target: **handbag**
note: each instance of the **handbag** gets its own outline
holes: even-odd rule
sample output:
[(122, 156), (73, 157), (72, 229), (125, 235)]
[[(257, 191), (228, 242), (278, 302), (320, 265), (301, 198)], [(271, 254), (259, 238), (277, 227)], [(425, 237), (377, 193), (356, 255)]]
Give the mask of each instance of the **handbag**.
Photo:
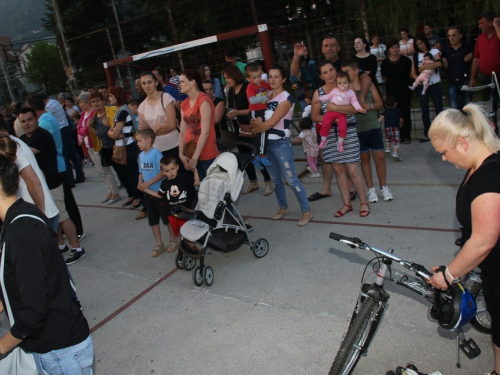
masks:
[(219, 122), (220, 137), (221, 135), (220, 141), (223, 146), (227, 148), (229, 148), (237, 141), (236, 136), (236, 135), (233, 131), (229, 130), (223, 130)]
[[(0, 374), (19, 375), (39, 375), (38, 371), (36, 367), (33, 355), (27, 353), (21, 348), (18, 346), (0, 360)], [(0, 266), (1, 280), (1, 287), (6, 306), (5, 306), (11, 326), (13, 326), (15, 322), (5, 288), (4, 277), (5, 253), (5, 243), (3, 243)], [(29, 216), (37, 219), (43, 222), (43, 220), (33, 215), (19, 215), (11, 221), (13, 221), (20, 217)]]
[[(252, 131), (251, 128), (250, 124), (241, 124), (237, 119), (239, 126), (239, 136), (245, 138), (254, 138), (255, 136)], [(233, 108), (236, 108), (235, 99), (235, 94), (233, 97)]]
[(195, 140), (190, 140), (184, 144), (183, 153), (184, 155), (190, 159), (192, 158), (196, 149), (196, 144)]
[(127, 141), (124, 135), (123, 134), (122, 140), (123, 138), (123, 145), (121, 146), (113, 145), (113, 148), (112, 161), (117, 164), (122, 165), (126, 165), (127, 163), (126, 143)]

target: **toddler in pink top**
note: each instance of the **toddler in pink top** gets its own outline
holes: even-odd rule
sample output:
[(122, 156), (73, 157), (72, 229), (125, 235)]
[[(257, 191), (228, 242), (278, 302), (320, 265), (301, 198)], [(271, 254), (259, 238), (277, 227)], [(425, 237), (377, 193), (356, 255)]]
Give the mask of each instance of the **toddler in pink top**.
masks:
[[(336, 82), (337, 86), (328, 95), (319, 96), (318, 102), (330, 101), (337, 105), (351, 105), (359, 112), (365, 114), (366, 110), (360, 106), (355, 93), (353, 90), (349, 89), (350, 80), (349, 75), (345, 72), (342, 71), (337, 74)], [(338, 134), (337, 148), (339, 152), (344, 152), (344, 140), (347, 134), (347, 118), (346, 114), (333, 111), (328, 111), (324, 116), (320, 130), (321, 140), (319, 145), (319, 149), (323, 149), (327, 145), (327, 140), (333, 121), (337, 120)]]
[[(434, 69), (424, 69), (426, 70), (422, 71), (414, 82), (412, 86), (409, 86), (410, 90), (414, 90), (419, 84), (423, 84), (423, 89), (421, 95), (425, 95), (425, 93), (429, 86), (431, 76), (434, 74)], [(423, 60), (420, 66), (433, 63), (435, 61), (431, 53), (426, 53), (423, 58)]]

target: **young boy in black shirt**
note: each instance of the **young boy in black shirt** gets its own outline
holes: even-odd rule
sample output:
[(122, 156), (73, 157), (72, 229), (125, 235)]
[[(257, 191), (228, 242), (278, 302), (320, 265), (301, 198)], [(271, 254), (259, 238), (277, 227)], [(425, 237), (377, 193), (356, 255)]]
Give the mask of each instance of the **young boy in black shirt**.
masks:
[[(179, 166), (176, 160), (173, 156), (165, 156), (160, 161), (161, 172), (166, 178), (162, 180), (160, 188), (157, 192), (149, 189), (144, 190), (146, 193), (158, 198), (166, 198), (170, 209), (179, 205), (189, 208), (193, 208), (192, 206), (197, 196), (197, 193), (194, 187), (194, 180), (191, 175), (183, 173), (178, 173), (179, 169)], [(169, 222), (173, 230), (175, 237), (173, 240), (179, 247), (180, 233), (180, 229), (187, 220), (180, 219), (173, 216), (168, 216)]]

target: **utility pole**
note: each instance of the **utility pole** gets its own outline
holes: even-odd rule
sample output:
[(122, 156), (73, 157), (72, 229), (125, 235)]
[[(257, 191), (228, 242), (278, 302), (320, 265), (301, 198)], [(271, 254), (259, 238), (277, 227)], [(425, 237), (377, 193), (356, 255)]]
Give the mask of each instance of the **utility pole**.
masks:
[(73, 89), (74, 79), (74, 71), (68, 47), (64, 33), (64, 30), (59, 11), (59, 6), (58, 8), (57, 0), (52, 0), (52, 5), (53, 7), (56, 24), (62, 39), (68, 63), (69, 68), (66, 69), (68, 77), (68, 85), (71, 91)]
[[(173, 37), (174, 39), (174, 43), (177, 44), (179, 43), (178, 40), (175, 26), (174, 21), (172, 16), (170, 7), (166, 7), (167, 12), (168, 14), (169, 20), (172, 30)], [(177, 55), (179, 62), (179, 64), (182, 72), (184, 69), (184, 67), (181, 52), (179, 51), (177, 51)]]
[[(0, 62), (1, 66), (5, 79), (6, 84), (8, 89), (11, 100), (13, 102), (15, 101), (14, 96), (11, 89), (10, 85), (9, 78), (7, 71), (6, 71), (2, 55), (0, 55)], [(6, 57), (5, 46), (2, 42), (2, 46), (4, 53), (4, 54)]]
[[(118, 16), (115, 5), (114, 0), (111, 0), (111, 2), (115, 18), (119, 36), (120, 42), (124, 55), (126, 55), (127, 54), (125, 45), (119, 22)], [(132, 74), (130, 68), (130, 67), (127, 67), (127, 77), (130, 82), (132, 78)], [(132, 88), (134, 86), (133, 84), (129, 82), (130, 83)]]

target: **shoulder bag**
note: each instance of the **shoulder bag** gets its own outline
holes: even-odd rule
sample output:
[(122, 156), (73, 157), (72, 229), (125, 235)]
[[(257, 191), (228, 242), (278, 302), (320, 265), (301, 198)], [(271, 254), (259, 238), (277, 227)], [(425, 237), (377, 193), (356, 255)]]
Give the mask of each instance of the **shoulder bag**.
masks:
[[(38, 375), (38, 371), (36, 367), (34, 358), (32, 354), (27, 353), (21, 348), (18, 346), (4, 356), (0, 361), (0, 374), (19, 375)], [(12, 328), (15, 322), (10, 305), (4, 282), (5, 249), (5, 241), (2, 246), (0, 267), (1, 281), (1, 287), (6, 306), (5, 307)], [(12, 220), (12, 222), (18, 218), (26, 216), (37, 219), (43, 222), (42, 218), (32, 215), (19, 215)]]
[[(115, 141), (113, 148), (112, 161), (117, 164), (122, 165), (126, 165), (127, 163), (127, 159), (126, 146), (127, 140), (124, 133), (122, 128), (122, 135), (123, 145), (121, 146), (117, 146)], [(115, 116), (119, 114), (118, 110)], [(113, 126), (116, 126), (116, 117), (115, 120), (115, 125)]]
[[(252, 131), (250, 124), (241, 124), (236, 117), (236, 120), (238, 124), (239, 128), (239, 136), (245, 138), (254, 138), (255, 136)], [(233, 97), (233, 108), (236, 109), (235, 99), (236, 93), (237, 92), (234, 92)]]

